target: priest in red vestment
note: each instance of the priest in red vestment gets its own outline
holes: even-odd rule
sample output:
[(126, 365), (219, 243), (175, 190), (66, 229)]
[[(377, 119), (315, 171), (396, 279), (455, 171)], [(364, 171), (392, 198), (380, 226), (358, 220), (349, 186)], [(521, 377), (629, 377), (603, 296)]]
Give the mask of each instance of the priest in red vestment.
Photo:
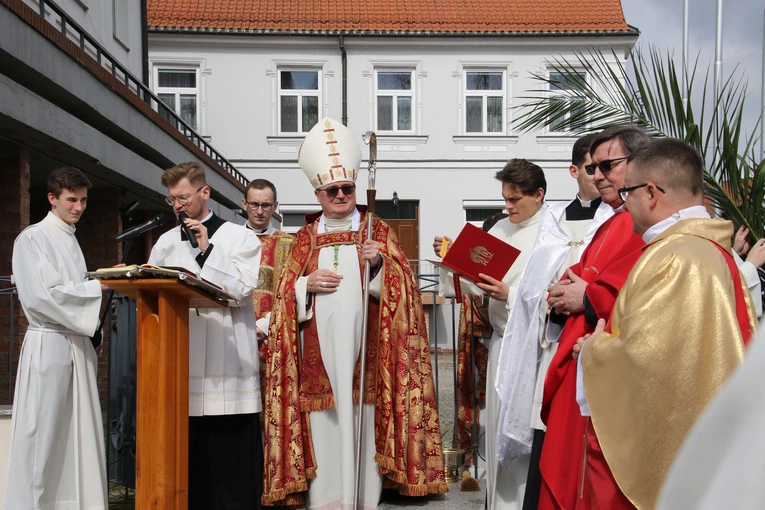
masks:
[(590, 150), (592, 164), (585, 168), (594, 175), (594, 181), (605, 203), (614, 208), (615, 215), (600, 227), (578, 263), (570, 268), (567, 278), (550, 289), (551, 317), (547, 332), (548, 341), (558, 340), (559, 346), (548, 369), (545, 381), (541, 416), (547, 427), (539, 468), (542, 476), (539, 509), (572, 509), (576, 507), (580, 487), (584, 449), (582, 443), (586, 422), (576, 402), (576, 364), (571, 355), (578, 338), (593, 330), (599, 318), (609, 318), (616, 296), (638, 258), (644, 241), (634, 233), (631, 217), (625, 211), (617, 190), (623, 186), (627, 158), (630, 153), (647, 143), (650, 139), (639, 129), (631, 127), (617, 127), (604, 130), (593, 140)]
[(244, 227), (254, 232), (261, 242), (261, 258), (258, 279), (258, 286), (253, 293), (253, 300), (256, 319), (256, 330), (260, 363), (261, 396), (265, 408), (265, 395), (267, 368), (267, 340), (274, 295), (281, 272), (287, 260), (293, 239), (291, 235), (275, 228), (270, 221), (278, 207), (277, 192), (274, 184), (265, 179), (254, 179), (249, 183), (241, 204), (249, 217)]
[(587, 457), (581, 508), (646, 509), (655, 508), (659, 491), (676, 454), (696, 419), (743, 359), (745, 345), (757, 324), (749, 290), (730, 252), (733, 227), (729, 221), (709, 218), (702, 194), (703, 162), (698, 152), (683, 140), (664, 138), (653, 141), (629, 156), (624, 188), (618, 190), (634, 222), (635, 230), (647, 243), (618, 296), (607, 328), (602, 320), (591, 337), (579, 339), (575, 352), (581, 351), (582, 386), (577, 391), (577, 401), (591, 417), (586, 430)]

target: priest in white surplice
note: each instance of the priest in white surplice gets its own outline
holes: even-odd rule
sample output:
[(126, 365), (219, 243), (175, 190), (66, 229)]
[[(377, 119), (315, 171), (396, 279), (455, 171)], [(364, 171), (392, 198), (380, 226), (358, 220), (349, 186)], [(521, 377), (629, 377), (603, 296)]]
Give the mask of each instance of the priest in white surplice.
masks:
[[(486, 283), (471, 284), (461, 279), (461, 286), (464, 293), (489, 295), (489, 320), (493, 329), (489, 347), (489, 359), (487, 370), (485, 437), (487, 492), (488, 509), (521, 509), (528, 469), (528, 455), (516, 459), (504, 468), (499, 463), (495, 453), (495, 440), (499, 415), (499, 401), (494, 386), (501, 343), (510, 310), (514, 302), (520, 279), (529, 259), (543, 213), (546, 182), (543, 170), (538, 166), (523, 159), (514, 159), (509, 161), (503, 169), (496, 174), (496, 178), (502, 182), (502, 192), (508, 217), (497, 222), (489, 233), (520, 250), (520, 254), (501, 282), (485, 275)], [(439, 286), (441, 295), (454, 295), (453, 274), (441, 270)], [(437, 236), (434, 241), (434, 251), (439, 255), (443, 238)]]
[(309, 133), (301, 146), (298, 162), (312, 184), (323, 212), (307, 216), (305, 225), (296, 235), (287, 264), (281, 274), (270, 325), (265, 424), (266, 452), (264, 503), (305, 504), (308, 509), (352, 509), (354, 492), (356, 421), (364, 291), (362, 280), (364, 262), (370, 263), (371, 273), (366, 359), (362, 460), (358, 509), (376, 509), (384, 483), (406, 495), (417, 496), (448, 491), (444, 476), (439, 426), (424, 317), (414, 275), (392, 229), (375, 217), (370, 241), (366, 239), (365, 208), (356, 205), (356, 179), (361, 158), (357, 137), (338, 121), (323, 118)]
[[(529, 477), (527, 481), (524, 508), (536, 508), (541, 481), (538, 475), (538, 464), (545, 427), (540, 418), (544, 375), (558, 344), (545, 341), (544, 335), (547, 312), (547, 287), (559, 280), (567, 268), (576, 263), (599, 226), (613, 214), (611, 207), (603, 203), (591, 176), (585, 170), (585, 165), (590, 164), (589, 148), (595, 135), (586, 135), (575, 142), (572, 152), (572, 162), (569, 168), (570, 175), (577, 180), (577, 197), (572, 201), (553, 204), (546, 209), (540, 222), (538, 235), (520, 283), (502, 340), (497, 378), (486, 383), (494, 385), (501, 401), (496, 443), (496, 452), (499, 462), (507, 466), (516, 457), (531, 454)], [(535, 446), (532, 450), (532, 433)]]
[(24, 313), (29, 323), (21, 351), (14, 397), (9, 465), (4, 508), (18, 510), (54, 509), (59, 510), (106, 509), (108, 504), (103, 427), (96, 380), (97, 356), (90, 338), (96, 331), (102, 295), (99, 281), (85, 281), (85, 261), (75, 235), (75, 225), (85, 210), (90, 182), (80, 170), (66, 167), (52, 171), (48, 180), (48, 200), (52, 209), (42, 221), (25, 229), (15, 240), (12, 261), (14, 279)]
[(178, 226), (163, 234), (152, 249), (149, 260), (150, 265), (182, 267), (219, 286), (238, 300), (226, 308), (191, 309), (189, 320), (189, 508), (204, 510), (259, 508), (262, 489), (262, 445), (258, 413), (262, 410), (260, 393), (258, 348), (252, 294), (257, 285), (262, 244), (253, 232), (219, 218), (206, 206), (210, 193), (203, 167), (198, 163), (180, 163), (162, 174), (162, 184), (169, 190), (167, 200), (177, 216), (183, 211), (189, 216), (184, 221), (198, 239), (198, 248), (192, 247)]

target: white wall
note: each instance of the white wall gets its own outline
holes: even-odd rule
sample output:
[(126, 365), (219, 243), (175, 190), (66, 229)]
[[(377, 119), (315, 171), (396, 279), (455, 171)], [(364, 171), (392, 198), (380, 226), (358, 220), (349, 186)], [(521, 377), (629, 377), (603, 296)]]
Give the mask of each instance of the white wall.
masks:
[[(63, 9), (69, 18), (73, 20), (80, 26), (138, 79), (142, 80), (141, 17), (140, 0), (56, 0), (56, 4)], [(46, 18), (60, 28), (60, 21), (55, 13), (46, 7)], [(24, 2), (39, 12), (39, 3), (35, 0), (24, 0)]]
[[(595, 45), (613, 45), (618, 55), (625, 55), (636, 39), (626, 37), (412, 38), (378, 38), (346, 37), (348, 89), (348, 127), (359, 135), (373, 127), (373, 78), (376, 65), (412, 66), (416, 72), (415, 118), (418, 129), (414, 136), (378, 136), (377, 199), (390, 200), (395, 190), (400, 200), (420, 200), (420, 258), (430, 257), (432, 238), (436, 235), (456, 236), (464, 223), (463, 200), (501, 200), (501, 185), (492, 177), (510, 158), (522, 157), (535, 161), (546, 171), (549, 199), (562, 200), (574, 197), (577, 185), (567, 172), (574, 138), (548, 135), (544, 132), (524, 134), (516, 132), (509, 126), (502, 136), (464, 136), (461, 112), (464, 67), (477, 64), (506, 70), (507, 107), (520, 104), (526, 91), (543, 87), (530, 74), (545, 72), (546, 59), (561, 55), (572, 60), (573, 50)], [(320, 115), (342, 119), (342, 78), (341, 55), (338, 37), (176, 35), (152, 33), (150, 37), (150, 60), (155, 67), (175, 62), (200, 68), (200, 130), (247, 178), (267, 178), (277, 185), (280, 205), (316, 204), (312, 189), (297, 165), (297, 150), (303, 137), (277, 136), (277, 69), (284, 65), (316, 65), (323, 73)], [(358, 182), (361, 191), (366, 187), (367, 172), (361, 172)], [(512, 120), (513, 110), (507, 110), (507, 122)]]

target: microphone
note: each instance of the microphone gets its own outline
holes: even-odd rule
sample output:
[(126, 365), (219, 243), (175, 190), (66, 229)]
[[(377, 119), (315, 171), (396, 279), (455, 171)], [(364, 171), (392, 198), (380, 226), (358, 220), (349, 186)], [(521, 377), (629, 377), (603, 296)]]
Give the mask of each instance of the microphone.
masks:
[(185, 234), (188, 240), (193, 248), (198, 248), (198, 242), (195, 235), (195, 232), (188, 227), (184, 222), (185, 219), (190, 218), (186, 212), (182, 212), (178, 214), (178, 218), (182, 230)]
[(134, 239), (140, 235), (167, 222), (169, 218), (165, 213), (160, 213), (150, 220), (144, 223), (129, 229), (123, 232), (116, 237), (116, 241), (120, 242)]

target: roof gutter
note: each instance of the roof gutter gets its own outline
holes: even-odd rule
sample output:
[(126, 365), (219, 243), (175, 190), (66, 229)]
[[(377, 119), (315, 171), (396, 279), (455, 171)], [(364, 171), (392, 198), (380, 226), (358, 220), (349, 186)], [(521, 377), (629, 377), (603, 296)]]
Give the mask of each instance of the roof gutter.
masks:
[(527, 32), (446, 32), (410, 31), (313, 31), (309, 30), (297, 31), (283, 31), (259, 29), (232, 29), (210, 28), (158, 27), (149, 27), (149, 32), (156, 33), (197, 34), (253, 35), (278, 36), (322, 36), (377, 37), (430, 37), (434, 38), (447, 37), (462, 37), (466, 38), (483, 37), (554, 38), (574, 38), (603, 36), (622, 37), (634, 37), (640, 34), (639, 30), (633, 27), (628, 30), (579, 31), (559, 32), (547, 31)]

